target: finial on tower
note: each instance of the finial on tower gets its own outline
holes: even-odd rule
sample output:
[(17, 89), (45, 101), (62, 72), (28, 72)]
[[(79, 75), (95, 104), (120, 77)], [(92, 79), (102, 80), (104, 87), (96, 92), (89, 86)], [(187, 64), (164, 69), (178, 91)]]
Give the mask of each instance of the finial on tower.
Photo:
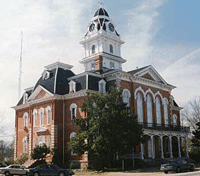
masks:
[(105, 4), (101, 1), (102, 0), (98, 1), (99, 7), (101, 7)]

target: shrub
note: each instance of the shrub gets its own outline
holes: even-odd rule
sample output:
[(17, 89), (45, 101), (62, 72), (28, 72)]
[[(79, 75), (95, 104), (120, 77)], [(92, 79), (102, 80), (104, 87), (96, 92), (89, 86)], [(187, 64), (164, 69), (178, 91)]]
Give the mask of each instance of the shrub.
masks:
[(18, 164), (24, 164), (28, 159), (28, 154), (27, 153), (23, 153), (16, 159), (15, 163)]

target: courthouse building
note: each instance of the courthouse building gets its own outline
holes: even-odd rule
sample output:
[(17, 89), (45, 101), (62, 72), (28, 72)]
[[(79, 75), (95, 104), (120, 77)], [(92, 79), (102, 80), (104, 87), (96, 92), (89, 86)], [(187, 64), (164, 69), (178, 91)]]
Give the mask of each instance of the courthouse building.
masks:
[[(84, 46), (84, 58), (79, 61), (84, 65), (85, 70), (81, 74), (76, 74), (71, 71), (72, 66), (66, 63), (56, 62), (46, 66), (40, 78), (34, 86), (26, 89), (18, 104), (14, 108), (16, 112), (15, 123), (15, 136), (14, 155), (15, 159), (23, 153), (30, 155), (36, 145), (40, 145), (44, 143), (51, 149), (57, 147), (60, 154), (63, 155), (68, 152), (67, 143), (76, 133), (77, 127), (73, 121), (78, 117), (84, 117), (85, 115), (80, 108), (88, 92), (99, 92), (106, 93), (110, 86), (114, 84), (122, 90), (123, 101), (127, 103), (128, 106), (133, 107), (135, 112), (138, 116), (138, 122), (143, 125), (145, 137), (144, 143), (137, 147), (135, 155), (143, 159), (168, 158), (188, 156), (188, 138), (189, 128), (180, 126), (180, 108), (175, 101), (171, 93), (175, 86), (168, 84), (155, 69), (153, 66), (149, 65), (129, 71), (123, 71), (122, 66), (126, 61), (121, 55), (121, 49), (124, 42), (117, 31), (114, 23), (105, 9), (101, 7), (95, 12), (83, 40), (79, 43)], [(75, 153), (71, 152), (70, 162), (78, 162), (83, 165), (87, 162), (87, 156), (83, 155), (82, 157), (78, 158)], [(46, 160), (51, 161), (52, 157), (50, 153)]]

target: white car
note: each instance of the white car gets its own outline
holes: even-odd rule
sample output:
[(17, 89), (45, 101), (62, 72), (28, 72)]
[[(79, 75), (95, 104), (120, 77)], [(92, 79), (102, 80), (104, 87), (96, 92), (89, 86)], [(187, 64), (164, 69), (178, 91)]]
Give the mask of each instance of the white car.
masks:
[(16, 175), (27, 175), (27, 174), (29, 170), (27, 169), (23, 166), (15, 164), (11, 165), (10, 165), (6, 167), (0, 168), (0, 174), (5, 174), (5, 176)]

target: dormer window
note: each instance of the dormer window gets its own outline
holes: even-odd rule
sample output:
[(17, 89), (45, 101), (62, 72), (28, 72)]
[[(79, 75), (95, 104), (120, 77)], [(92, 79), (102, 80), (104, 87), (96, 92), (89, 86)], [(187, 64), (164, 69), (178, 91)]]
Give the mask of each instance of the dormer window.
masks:
[(104, 93), (106, 93), (106, 84), (105, 79), (104, 81), (103, 79), (99, 81), (99, 92)]
[(110, 62), (110, 67), (111, 69), (115, 69), (115, 65), (114, 62)]
[(113, 53), (113, 45), (110, 45), (110, 53)]
[(95, 52), (95, 45), (93, 45), (92, 48), (92, 54), (96, 53)]
[(95, 70), (95, 63), (91, 63), (91, 70)]
[(28, 98), (28, 94), (26, 93), (24, 93), (23, 98), (23, 104), (25, 104)]
[(76, 81), (75, 83), (72, 79), (69, 83), (69, 91), (72, 92), (76, 92)]
[(50, 78), (50, 72), (48, 71), (44, 71), (42, 75), (43, 80), (46, 80)]

